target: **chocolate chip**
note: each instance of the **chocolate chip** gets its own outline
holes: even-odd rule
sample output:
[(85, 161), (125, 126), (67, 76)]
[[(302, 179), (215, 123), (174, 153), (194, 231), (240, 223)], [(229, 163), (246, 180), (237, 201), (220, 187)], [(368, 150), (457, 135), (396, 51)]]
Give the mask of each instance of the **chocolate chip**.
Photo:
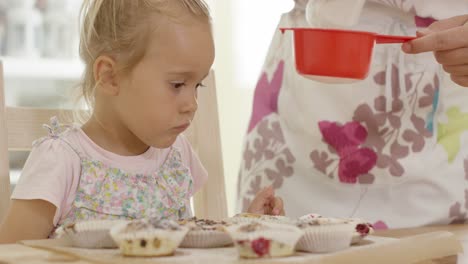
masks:
[(144, 248), (145, 246), (146, 248), (147, 242), (147, 241), (143, 239), (140, 241), (140, 246)]

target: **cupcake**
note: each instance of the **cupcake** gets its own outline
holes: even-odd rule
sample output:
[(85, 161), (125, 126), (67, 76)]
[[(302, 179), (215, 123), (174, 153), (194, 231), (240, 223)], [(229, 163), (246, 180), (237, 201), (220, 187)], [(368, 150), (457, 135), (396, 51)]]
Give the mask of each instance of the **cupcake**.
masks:
[(301, 229), (304, 233), (297, 245), (297, 250), (314, 253), (327, 253), (342, 250), (350, 247), (353, 234), (355, 230), (355, 225), (348, 221), (337, 219), (331, 219), (318, 218), (307, 221), (302, 220), (296, 223), (297, 227)]
[(189, 227), (189, 231), (182, 242), (181, 247), (188, 248), (209, 248), (222, 247), (227, 246), (232, 244), (232, 240), (225, 230), (225, 227), (228, 226), (228, 223), (223, 221), (216, 221), (205, 219), (198, 219), (194, 217), (194, 218), (179, 221), (179, 224)]
[(308, 214), (300, 217), (298, 221), (315, 221), (316, 224), (322, 224), (343, 223), (350, 223), (355, 225), (355, 230), (352, 237), (351, 243), (352, 245), (360, 243), (363, 239), (374, 232), (374, 229), (372, 225), (366, 221), (356, 218), (332, 218), (324, 217), (318, 214)]
[(289, 256), (294, 254), (296, 244), (302, 235), (303, 232), (298, 228), (292, 225), (286, 225), (263, 222), (258, 221), (250, 223), (230, 226), (226, 227), (236, 246), (240, 257), (245, 258), (258, 258), (281, 257)]
[(181, 226), (174, 221), (159, 219), (161, 218), (152, 218), (150, 219), (134, 220), (134, 221), (116, 226), (111, 231), (111, 236), (119, 246), (122, 254), (126, 256), (151, 257), (173, 255), (175, 251), (182, 241), (189, 230), (189, 227)]
[(110, 235), (110, 231), (113, 226), (127, 222), (123, 220), (94, 220), (92, 221), (85, 221), (67, 224), (61, 227), (56, 233), (61, 237), (65, 236), (68, 237), (74, 247), (87, 248), (114, 248), (118, 247)]

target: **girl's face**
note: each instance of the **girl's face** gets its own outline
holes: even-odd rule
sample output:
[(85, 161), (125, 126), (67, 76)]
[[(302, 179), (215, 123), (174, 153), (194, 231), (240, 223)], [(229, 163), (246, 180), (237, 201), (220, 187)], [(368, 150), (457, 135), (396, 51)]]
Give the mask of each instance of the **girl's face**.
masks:
[(164, 148), (171, 146), (179, 135), (187, 128), (193, 119), (197, 109), (197, 89), (203, 89), (202, 80), (208, 75), (214, 59), (214, 46), (210, 22), (191, 17), (186, 17), (179, 23), (168, 19), (164, 22), (159, 21), (158, 28), (152, 32), (145, 55), (142, 59), (129, 74), (118, 79), (119, 93), (113, 106), (122, 124), (126, 129), (143, 143), (149, 146)]

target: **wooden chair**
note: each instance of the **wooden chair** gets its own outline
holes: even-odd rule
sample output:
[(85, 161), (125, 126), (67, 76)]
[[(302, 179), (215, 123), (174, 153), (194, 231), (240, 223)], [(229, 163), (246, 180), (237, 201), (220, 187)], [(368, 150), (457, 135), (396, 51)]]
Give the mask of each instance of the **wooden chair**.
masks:
[[(212, 71), (205, 81), (207, 87), (199, 90), (199, 110), (192, 125), (185, 133), (209, 174), (209, 179), (204, 187), (194, 196), (194, 205), (195, 215), (202, 218), (219, 219), (227, 217), (227, 204), (226, 200), (219, 125), (214, 73)], [(33, 141), (46, 135), (46, 131), (42, 128), (42, 124), (49, 123), (50, 116), (57, 116), (70, 115), (71, 110), (5, 107), (3, 68), (0, 63), (0, 223), (6, 214), (10, 199), (10, 181), (8, 151), (19, 151), (30, 150)]]

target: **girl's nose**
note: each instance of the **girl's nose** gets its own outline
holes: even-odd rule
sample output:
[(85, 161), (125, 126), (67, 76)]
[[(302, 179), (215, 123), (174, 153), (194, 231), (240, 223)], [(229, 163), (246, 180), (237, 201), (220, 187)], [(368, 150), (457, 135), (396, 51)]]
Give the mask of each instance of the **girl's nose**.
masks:
[(186, 112), (193, 113), (197, 111), (198, 107), (198, 101), (197, 90), (195, 89), (190, 89), (191, 91), (186, 94), (183, 106), (183, 110), (184, 114)]

